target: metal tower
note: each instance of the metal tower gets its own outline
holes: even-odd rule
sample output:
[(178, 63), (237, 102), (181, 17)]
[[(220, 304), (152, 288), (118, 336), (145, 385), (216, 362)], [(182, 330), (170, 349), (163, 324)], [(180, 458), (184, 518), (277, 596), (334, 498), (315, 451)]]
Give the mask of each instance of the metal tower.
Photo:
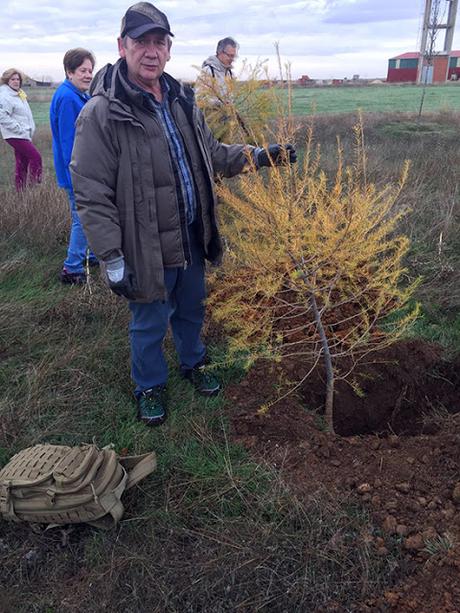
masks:
[[(434, 51), (432, 44), (441, 30), (445, 30), (445, 37), (443, 49), (443, 53), (450, 53), (452, 46), (459, 0), (426, 0), (420, 51), (422, 55), (426, 55), (427, 52)], [(446, 21), (443, 23), (446, 14), (447, 12)]]
[[(426, 63), (431, 64), (434, 55), (441, 53), (447, 55), (451, 52), (455, 28), (456, 18), (459, 4), (459, 0), (426, 0), (421, 40), (418, 82), (422, 80), (423, 67)], [(445, 37), (442, 51), (436, 51), (438, 34), (442, 31), (445, 31)]]

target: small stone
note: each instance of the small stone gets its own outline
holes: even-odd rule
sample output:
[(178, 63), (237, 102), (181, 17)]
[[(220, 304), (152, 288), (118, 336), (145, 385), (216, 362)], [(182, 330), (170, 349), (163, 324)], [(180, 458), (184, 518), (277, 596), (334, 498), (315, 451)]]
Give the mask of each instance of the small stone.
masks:
[(380, 439), (377, 438), (373, 440), (371, 444), (371, 448), (374, 450), (378, 450), (380, 448), (381, 444), (381, 443)]
[(395, 489), (400, 492), (405, 494), (409, 493), (409, 492), (411, 488), (410, 484), (406, 482), (402, 482), (404, 483), (399, 483), (395, 484)]
[(363, 493), (361, 500), (364, 502), (369, 502), (371, 499), (371, 494), (369, 493), (365, 493), (364, 495)]
[(330, 463), (332, 463), (330, 464), (336, 467), (340, 467), (341, 465), (341, 464), (340, 460), (336, 459), (332, 459)]
[(409, 530), (407, 526), (402, 524), (400, 524), (396, 526), (396, 534), (398, 534), (400, 536), (407, 536)]
[(386, 507), (389, 510), (394, 510), (398, 508), (398, 501), (393, 499), (392, 499), (388, 501), (387, 500)]
[(382, 547), (377, 548), (376, 553), (378, 556), (383, 557), (387, 555), (388, 555), (388, 550), (386, 547), (382, 546)]
[(438, 537), (438, 533), (437, 532), (433, 526), (429, 526), (421, 534), (424, 540), (424, 541), (433, 540), (437, 538)]
[(367, 544), (371, 544), (374, 540), (374, 538), (370, 532), (364, 532), (366, 533), (362, 534), (362, 538), (363, 542)]
[(388, 437), (388, 440), (390, 447), (394, 448), (398, 448), (400, 444), (400, 442), (399, 437), (395, 435), (392, 435)]
[(442, 510), (443, 517), (444, 516), (447, 520), (451, 519), (455, 516), (456, 512), (455, 509), (449, 508)]
[(382, 537), (376, 537), (375, 540), (376, 547), (380, 547), (384, 546), (385, 541), (384, 540)]
[(381, 504), (381, 499), (379, 495), (373, 495), (371, 499), (371, 504), (375, 507), (379, 507)]
[(419, 504), (423, 507), (425, 507), (427, 504), (427, 499), (424, 497), (418, 497), (417, 500)]
[(385, 599), (391, 606), (395, 606), (398, 602), (400, 597), (397, 593), (389, 591), (386, 591), (384, 595)]
[(326, 459), (328, 459), (330, 456), (330, 449), (327, 447), (321, 447), (318, 451), (320, 456)]
[(368, 483), (361, 483), (357, 488), (358, 493), (362, 495), (368, 493), (372, 490), (372, 486)]
[(396, 532), (397, 523), (396, 518), (390, 515), (388, 515), (384, 520), (382, 526), (383, 531), (387, 533), (392, 534)]
[(429, 510), (433, 510), (437, 508), (437, 502), (434, 500), (433, 500), (428, 503), (427, 507)]
[(381, 487), (382, 485), (382, 480), (378, 478), (374, 479), (374, 487), (377, 488)]
[(421, 508), (421, 506), (419, 502), (417, 500), (413, 499), (408, 499), (406, 503), (406, 507), (410, 510), (414, 512), (419, 512)]
[(424, 540), (421, 534), (417, 533), (406, 538), (404, 542), (404, 548), (408, 550), (418, 551), (424, 548)]
[(453, 501), (457, 504), (460, 504), (460, 482), (456, 484), (452, 493), (452, 497)]
[(406, 460), (408, 464), (413, 465), (415, 463), (415, 459), (412, 457), (408, 457), (407, 460)]
[(33, 565), (34, 564), (38, 561), (39, 557), (39, 553), (36, 549), (32, 549), (30, 550), (24, 554), (24, 560), (25, 558), (27, 564), (29, 565)]

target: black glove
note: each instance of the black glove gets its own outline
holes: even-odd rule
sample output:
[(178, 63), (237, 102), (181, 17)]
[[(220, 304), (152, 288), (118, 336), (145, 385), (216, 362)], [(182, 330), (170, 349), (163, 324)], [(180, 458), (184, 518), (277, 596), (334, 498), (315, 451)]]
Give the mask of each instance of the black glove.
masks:
[(278, 144), (271, 144), (266, 149), (262, 149), (258, 154), (257, 161), (259, 167), (265, 166), (269, 167), (273, 165), (283, 165), (292, 164), (297, 161), (297, 157), (295, 149), (292, 144), (286, 144), (285, 146)]
[(109, 286), (112, 291), (116, 294), (123, 297), (127, 298), (129, 300), (135, 300), (138, 290), (137, 283), (133, 272), (125, 262), (123, 276), (121, 280), (117, 282), (111, 282), (109, 277)]

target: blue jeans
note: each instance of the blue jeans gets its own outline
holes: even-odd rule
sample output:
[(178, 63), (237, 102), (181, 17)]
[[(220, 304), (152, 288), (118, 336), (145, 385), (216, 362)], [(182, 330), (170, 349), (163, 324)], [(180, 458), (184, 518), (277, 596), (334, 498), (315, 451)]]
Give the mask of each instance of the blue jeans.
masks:
[(139, 393), (154, 386), (167, 384), (168, 370), (162, 346), (170, 322), (174, 340), (182, 369), (191, 369), (204, 359), (206, 351), (201, 338), (201, 332), (205, 312), (204, 301), (206, 297), (204, 256), (202, 247), (198, 244), (191, 230), (192, 264), (185, 268), (165, 268), (164, 278), (168, 299), (164, 301), (155, 301), (151, 303), (130, 303), (131, 317), (130, 332), (132, 368), (132, 376), (136, 385), (135, 394)]
[[(66, 260), (64, 262), (64, 268), (70, 273), (83, 273), (85, 269), (84, 265), (85, 263), (88, 246), (87, 240), (85, 235), (78, 215), (76, 209), (74, 193), (72, 189), (66, 189), (68, 196), (70, 206), (71, 218), (71, 227), (70, 236)], [(95, 256), (91, 251), (89, 255), (90, 260), (96, 260)]]

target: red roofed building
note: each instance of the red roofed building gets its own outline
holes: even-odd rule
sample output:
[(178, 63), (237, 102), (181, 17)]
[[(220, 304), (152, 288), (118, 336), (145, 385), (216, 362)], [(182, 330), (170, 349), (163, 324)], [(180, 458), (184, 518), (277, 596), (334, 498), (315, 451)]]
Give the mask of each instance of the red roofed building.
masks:
[[(460, 79), (460, 50), (452, 51), (448, 54), (436, 54), (433, 58), (431, 66), (424, 66), (423, 69), (428, 71), (427, 83), (439, 83), (447, 80)], [(389, 59), (387, 79), (388, 82), (417, 82), (419, 67), (421, 56), (420, 52), (408, 52)]]
[(460, 80), (460, 49), (455, 51), (451, 51), (450, 56), (449, 62), (449, 66), (448, 79), (451, 80)]

